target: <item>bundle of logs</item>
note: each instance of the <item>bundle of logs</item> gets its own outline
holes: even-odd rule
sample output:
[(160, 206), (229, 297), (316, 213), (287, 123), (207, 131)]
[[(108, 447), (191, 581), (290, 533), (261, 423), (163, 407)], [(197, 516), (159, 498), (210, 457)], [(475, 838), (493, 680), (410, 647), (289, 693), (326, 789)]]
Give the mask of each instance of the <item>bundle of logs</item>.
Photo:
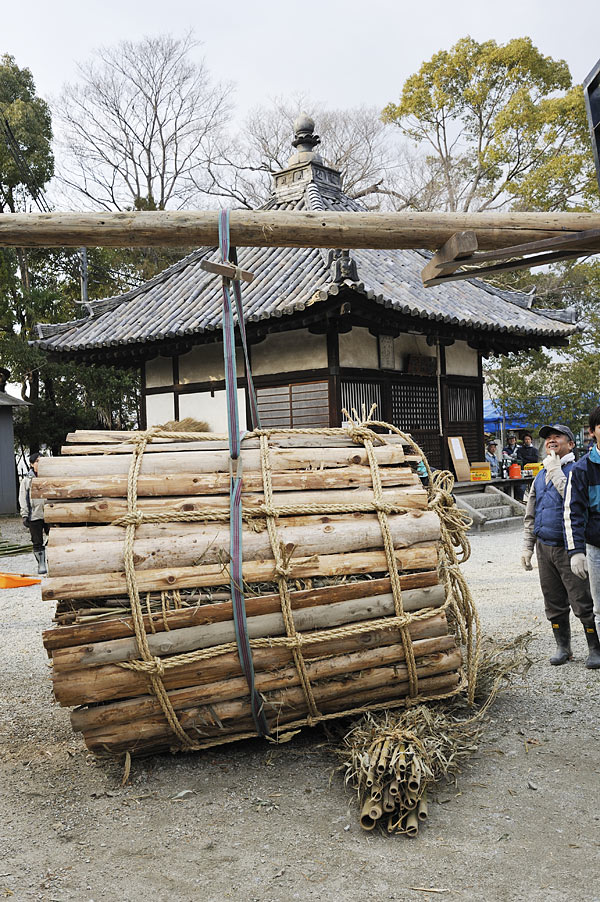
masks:
[[(231, 462), (225, 437), (152, 431), (148, 433), (80, 432), (69, 435), (61, 457), (41, 459), (32, 494), (46, 499), (45, 519), (51, 526), (48, 547), (49, 578), (43, 582), (43, 599), (56, 601), (55, 626), (44, 633), (43, 642), (51, 658), (54, 695), (61, 705), (75, 708), (70, 719), (92, 753), (149, 754), (175, 748), (200, 748), (257, 734), (248, 687), (237, 650), (231, 595), (229, 504)], [(420, 457), (401, 434), (376, 435), (370, 428), (351, 428), (301, 432), (281, 430), (248, 434), (242, 444), (242, 567), (247, 626), (258, 691), (272, 736), (330, 717), (456, 694), (463, 682), (454, 618), (448, 625), (449, 585), (439, 564), (441, 520), (415, 470)], [(125, 534), (134, 531), (132, 575), (127, 566)]]

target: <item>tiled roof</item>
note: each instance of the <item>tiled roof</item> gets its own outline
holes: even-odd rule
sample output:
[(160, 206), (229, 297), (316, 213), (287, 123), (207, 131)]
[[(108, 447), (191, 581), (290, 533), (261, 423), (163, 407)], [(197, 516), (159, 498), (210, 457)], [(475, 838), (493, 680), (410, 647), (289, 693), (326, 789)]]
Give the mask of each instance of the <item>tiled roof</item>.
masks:
[[(335, 279), (326, 250), (290, 248), (238, 248), (239, 265), (257, 274), (254, 282), (243, 287), (244, 309), (247, 323), (290, 315), (331, 298), (344, 286), (378, 305), (415, 319), (415, 328), (426, 330), (424, 320), (437, 321), (456, 327), (488, 333), (509, 333), (539, 343), (552, 344), (577, 330), (572, 313), (533, 310), (530, 295), (498, 289), (477, 279), (462, 280), (424, 289), (420, 272), (431, 255), (423, 250), (352, 250), (358, 279)], [(117, 348), (198, 336), (221, 327), (221, 281), (199, 268), (202, 258), (220, 259), (216, 248), (199, 249), (149, 281), (121, 295), (89, 303), (86, 318), (55, 325), (38, 324), (39, 347), (57, 353), (84, 354), (98, 348)], [(318, 183), (319, 170), (327, 175), (326, 167), (310, 163), (294, 170), (303, 169), (304, 180), (277, 192), (262, 209), (356, 211), (365, 209), (334, 185)]]

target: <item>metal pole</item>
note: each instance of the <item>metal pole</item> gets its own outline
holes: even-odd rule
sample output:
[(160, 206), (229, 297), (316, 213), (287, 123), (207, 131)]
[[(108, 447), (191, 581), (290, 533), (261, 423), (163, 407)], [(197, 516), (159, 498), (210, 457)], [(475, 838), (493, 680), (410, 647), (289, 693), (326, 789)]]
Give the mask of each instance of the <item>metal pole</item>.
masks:
[(80, 263), (81, 300), (85, 304), (88, 300), (88, 268), (87, 247), (80, 247), (78, 252)]

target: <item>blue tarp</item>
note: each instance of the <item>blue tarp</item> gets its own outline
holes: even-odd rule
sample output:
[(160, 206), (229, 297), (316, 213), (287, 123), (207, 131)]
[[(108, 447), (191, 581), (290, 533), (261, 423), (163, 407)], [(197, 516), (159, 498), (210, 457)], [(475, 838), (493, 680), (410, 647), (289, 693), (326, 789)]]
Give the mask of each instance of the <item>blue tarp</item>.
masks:
[[(503, 421), (501, 405), (491, 399), (483, 402), (483, 423), (485, 432), (499, 435), (502, 429)], [(504, 426), (506, 431), (525, 429), (530, 425), (523, 419), (516, 417), (511, 418), (507, 417)]]

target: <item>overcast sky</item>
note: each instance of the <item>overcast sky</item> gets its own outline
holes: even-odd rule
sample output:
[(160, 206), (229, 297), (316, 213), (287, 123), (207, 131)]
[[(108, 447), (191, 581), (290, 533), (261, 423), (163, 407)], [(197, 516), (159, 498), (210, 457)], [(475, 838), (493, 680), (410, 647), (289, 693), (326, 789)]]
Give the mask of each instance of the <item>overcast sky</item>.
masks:
[(19, 65), (31, 68), (40, 94), (47, 98), (58, 93), (63, 83), (77, 78), (76, 63), (87, 60), (96, 47), (163, 33), (179, 36), (191, 27), (202, 44), (198, 53), (204, 56), (214, 77), (237, 84), (238, 119), (243, 119), (247, 110), (276, 96), (289, 96), (301, 92), (330, 107), (345, 108), (364, 104), (380, 107), (398, 98), (403, 81), (437, 50), (449, 48), (457, 39), (468, 34), (480, 41), (492, 38), (501, 43), (527, 34), (545, 55), (568, 60), (574, 80), (580, 82), (600, 56), (600, 4), (593, 0), (507, 0), (492, 3), (479, 0), (430, 0), (421, 3), (414, 0), (307, 0), (289, 3), (266, 0), (233, 0), (209, 3), (202, 0), (117, 0), (28, 0), (27, 4), (3, 3), (0, 52), (13, 55)]

